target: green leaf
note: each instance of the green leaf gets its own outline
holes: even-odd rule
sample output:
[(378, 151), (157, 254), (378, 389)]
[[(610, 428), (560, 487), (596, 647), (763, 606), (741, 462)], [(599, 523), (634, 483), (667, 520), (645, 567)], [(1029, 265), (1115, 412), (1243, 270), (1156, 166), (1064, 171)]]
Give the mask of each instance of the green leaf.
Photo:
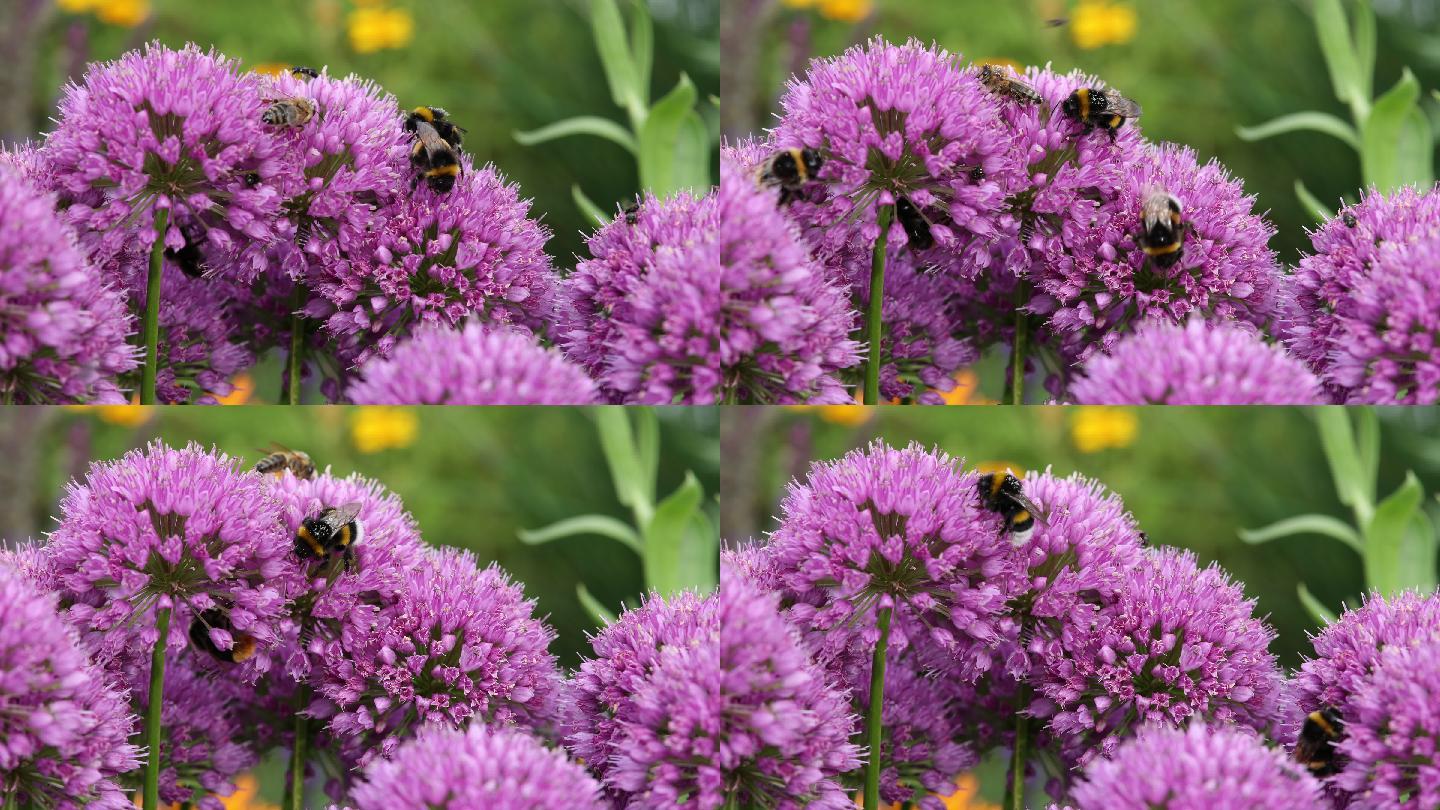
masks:
[(1246, 141), (1255, 141), (1291, 132), (1308, 130), (1330, 135), (1342, 141), (1358, 151), (1360, 147), (1360, 138), (1354, 127), (1336, 116), (1320, 112), (1301, 112), (1278, 117), (1265, 123), (1250, 127), (1236, 127), (1237, 136)]
[(719, 534), (716, 527), (703, 509), (696, 509), (686, 530), (687, 539), (682, 549), (680, 568), (684, 580), (691, 583), (690, 587), (705, 593), (718, 585)]
[(590, 0), (592, 28), (597, 50), (604, 70), (614, 104), (634, 114), (645, 107), (638, 90), (639, 79), (626, 37), (623, 17), (615, 0)]
[(528, 545), (539, 545), (563, 538), (581, 535), (592, 534), (610, 538), (621, 542), (630, 547), (638, 553), (642, 553), (642, 542), (638, 533), (629, 525), (608, 516), (593, 514), (588, 514), (565, 519), (541, 528), (532, 530), (522, 529), (518, 532), (519, 540)]
[(684, 561), (693, 550), (687, 549), (687, 530), (703, 499), (703, 490), (697, 478), (687, 471), (685, 482), (657, 505), (653, 516), (645, 528), (644, 568), (647, 587), (658, 592), (663, 596), (669, 596), (686, 589), (699, 587), (696, 583), (687, 578), (687, 565)]
[(699, 193), (711, 187), (711, 138), (706, 122), (698, 112), (691, 111), (683, 122), (677, 137), (675, 165), (675, 182), (678, 187), (690, 189)]
[(1414, 573), (1414, 587), (1424, 591), (1433, 590), (1437, 585), (1436, 575), (1437, 545), (1440, 541), (1437, 537), (1434, 524), (1430, 516), (1422, 509), (1417, 509), (1407, 530), (1406, 537), (1401, 549), (1401, 565), (1403, 569)]
[(598, 227), (605, 225), (610, 219), (584, 192), (578, 184), (572, 184), (572, 198), (578, 209)]
[(1308, 589), (1304, 583), (1298, 583), (1297, 588), (1297, 593), (1302, 604), (1310, 614), (1322, 627), (1332, 623), (1336, 620), (1336, 614), (1329, 609), (1308, 591)]
[(1322, 445), (1331, 471), (1338, 499), (1355, 511), (1362, 527), (1369, 524), (1373, 510), (1373, 501), (1365, 496), (1367, 491), (1373, 491), (1373, 484), (1367, 485), (1364, 480), (1364, 473), (1347, 409), (1340, 406), (1325, 406), (1314, 409)]
[(697, 90), (687, 75), (683, 74), (676, 86), (653, 106), (639, 132), (639, 156), (641, 185), (659, 197), (666, 197), (683, 187), (676, 182), (675, 162), (679, 151), (678, 141), (681, 129), (696, 103)]
[(1297, 198), (1310, 215), (1318, 222), (1324, 222), (1332, 218), (1335, 212), (1319, 201), (1308, 189), (1304, 184), (1302, 180), (1296, 179), (1294, 185)]
[(647, 2), (643, 0), (635, 0), (631, 21), (631, 41), (632, 58), (637, 78), (637, 86), (642, 104), (649, 105), (649, 91), (653, 61), (653, 25)]
[(601, 446), (609, 467), (618, 502), (636, 512), (638, 525), (645, 526), (649, 521), (653, 505), (645, 495), (648, 488), (644, 481), (643, 468), (637, 454), (630, 423), (625, 406), (609, 406), (595, 409), (596, 418)]
[(1349, 525), (1335, 518), (1319, 514), (1305, 514), (1283, 520), (1259, 529), (1240, 529), (1239, 535), (1243, 542), (1250, 544), (1260, 544), (1284, 537), (1303, 534), (1318, 534), (1342, 541), (1357, 551), (1362, 551), (1361, 539), (1358, 533)]
[[(1418, 587), (1426, 577), (1407, 569), (1404, 560), (1408, 555), (1404, 548), (1409, 529), (1423, 497), (1423, 488), (1413, 473), (1408, 473), (1405, 482), (1377, 505), (1373, 518), (1366, 527), (1364, 556), (1367, 587), (1387, 597), (1392, 596), (1409, 587)], [(1427, 577), (1433, 581), (1433, 569)]]
[(1425, 189), (1434, 185), (1434, 135), (1429, 117), (1417, 104), (1410, 112), (1402, 129), (1400, 138), (1396, 148), (1400, 173), (1406, 184)]
[(1375, 489), (1378, 477), (1380, 448), (1380, 438), (1378, 414), (1374, 408), (1355, 408), (1357, 456), (1360, 461), (1363, 474), (1364, 494), (1367, 501), (1374, 502), (1376, 495)]
[(1407, 67), (1399, 81), (1376, 101), (1373, 109), (1361, 128), (1362, 144), (1361, 154), (1364, 183), (1377, 187), (1384, 194), (1416, 180), (1408, 175), (1414, 167), (1402, 166), (1400, 153), (1397, 147), (1419, 98), (1419, 83)]
[(615, 614), (610, 611), (590, 593), (584, 583), (579, 583), (576, 588), (577, 596), (581, 604), (596, 623), (601, 626), (606, 626), (613, 623), (616, 619)]
[(630, 408), (636, 420), (636, 450), (645, 484), (645, 500), (652, 503), (655, 499), (655, 485), (657, 480), (660, 449), (659, 428), (658, 417), (652, 407)]
[(1376, 55), (1377, 38), (1376, 19), (1370, 0), (1356, 0), (1357, 9), (1354, 16), (1355, 32), (1355, 48), (1356, 60), (1359, 71), (1359, 85), (1362, 96), (1368, 98), (1373, 92), (1373, 78)]
[(1360, 69), (1341, 0), (1315, 0), (1315, 22), (1317, 34), (1337, 98), (1344, 103), (1353, 105), (1368, 101), (1368, 94), (1362, 94), (1360, 86)]
[(595, 116), (578, 116), (559, 121), (535, 130), (514, 132), (514, 138), (522, 145), (531, 146), (566, 137), (581, 135), (591, 135), (609, 140), (623, 147), (633, 155), (638, 155), (638, 144), (629, 131), (611, 120)]

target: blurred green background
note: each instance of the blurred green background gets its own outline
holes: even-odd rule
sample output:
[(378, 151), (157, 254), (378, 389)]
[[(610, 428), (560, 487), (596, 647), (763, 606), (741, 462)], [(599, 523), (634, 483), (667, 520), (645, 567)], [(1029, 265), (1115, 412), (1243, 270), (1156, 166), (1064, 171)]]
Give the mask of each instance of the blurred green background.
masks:
[[(721, 418), (723, 469), (722, 536), (732, 541), (772, 531), (787, 480), (803, 476), (811, 460), (835, 458), (878, 437), (897, 447), (914, 440), (964, 458), (966, 466), (1004, 461), (1019, 469), (1052, 469), (1058, 476), (1077, 472), (1097, 480), (1119, 495), (1154, 543), (1194, 549), (1203, 564), (1216, 560), (1258, 600), (1257, 614), (1268, 615), (1280, 637), (1272, 649), (1286, 666), (1295, 666), (1309, 646), (1307, 632), (1317, 628), (1298, 600), (1295, 586), (1302, 581), (1330, 608), (1357, 603), (1364, 579), (1359, 556), (1338, 542), (1313, 536), (1284, 538), (1261, 545), (1245, 545), (1236, 534), (1241, 528), (1257, 528), (1302, 513), (1321, 513), (1349, 522), (1352, 516), (1337, 500), (1311, 412), (1296, 408), (1109, 408), (1053, 407), (865, 409), (854, 405), (808, 409), (724, 409)], [(1431, 517), (1440, 516), (1440, 408), (1380, 408), (1381, 438), (1379, 492), (1390, 493), (1412, 469), (1423, 483)]]
[[(1315, 37), (1308, 0), (1008, 0), (731, 0), (723, 19), (725, 109), (721, 129), (731, 138), (770, 127), (786, 77), (802, 71), (811, 56), (835, 54), (876, 34), (898, 42), (912, 36), (961, 54), (967, 60), (1009, 60), (1021, 65), (1051, 63), (1058, 72), (1078, 68), (1099, 76), (1143, 105), (1142, 127), (1149, 138), (1190, 144), (1203, 160), (1215, 157), (1241, 178), (1280, 231), (1271, 246), (1291, 264), (1308, 241), (1303, 230), (1313, 222), (1296, 200), (1293, 185), (1300, 178), (1318, 198), (1333, 207), (1342, 195), (1354, 195), (1361, 178), (1355, 153), (1330, 137), (1305, 132), (1247, 144), (1235, 135), (1236, 126), (1255, 125), (1285, 113), (1320, 109), (1350, 120), (1345, 107), (1336, 99)], [(1379, 18), (1377, 92), (1390, 88), (1408, 64), (1426, 90), (1424, 104), (1431, 119), (1440, 122), (1440, 104), (1428, 92), (1440, 86), (1440, 4), (1432, 0), (1372, 0)]]
[[(67, 80), (79, 80), (88, 61), (111, 59), (154, 38), (174, 47), (193, 41), (239, 59), (245, 68), (297, 64), (328, 68), (332, 75), (355, 73), (379, 82), (407, 109), (423, 104), (444, 107), (468, 130), (466, 147), (478, 163), (492, 161), (534, 201), (532, 215), (543, 219), (556, 235), (546, 248), (564, 269), (584, 250), (582, 232), (593, 228), (572, 202), (571, 185), (578, 184), (606, 212), (638, 192), (636, 161), (619, 146), (594, 138), (572, 138), (536, 147), (522, 147), (512, 136), (572, 115), (593, 114), (624, 122), (612, 103), (591, 36), (587, 0), (90, 0), (4, 0), (0, 12), (0, 139), (14, 144), (50, 130), (61, 88)], [(718, 0), (638, 0), (647, 4), (655, 22), (654, 98), (670, 90), (683, 71), (699, 89), (702, 112), (716, 124), (719, 110), (708, 99), (719, 96)]]
[[(0, 414), (0, 456), (7, 460), (0, 474), (0, 538), (14, 541), (51, 531), (65, 482), (84, 473), (89, 461), (115, 459), (157, 437), (175, 446), (193, 440), (254, 463), (271, 441), (305, 451), (339, 477), (356, 472), (381, 482), (401, 499), (428, 543), (469, 548), (483, 561), (495, 560), (519, 581), (560, 635), (552, 650), (566, 666), (576, 666), (593, 624), (576, 598), (576, 585), (582, 582), (611, 610), (636, 603), (643, 588), (640, 558), (618, 544), (591, 536), (562, 539), (538, 547), (520, 544), (516, 532), (584, 513), (600, 513), (629, 523), (630, 512), (618, 504), (596, 433), (592, 408), (350, 408), (342, 407), (177, 409), (122, 406), (95, 409), (9, 408)], [(657, 492), (671, 493), (692, 470), (702, 484), (712, 519), (718, 484), (718, 414), (714, 408), (658, 408), (661, 441)]]

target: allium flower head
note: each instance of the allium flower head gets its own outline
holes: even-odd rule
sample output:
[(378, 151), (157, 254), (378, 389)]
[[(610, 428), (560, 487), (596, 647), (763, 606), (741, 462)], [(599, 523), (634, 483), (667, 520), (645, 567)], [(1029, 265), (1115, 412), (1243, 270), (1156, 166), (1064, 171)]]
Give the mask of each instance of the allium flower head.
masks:
[[(785, 810), (851, 810), (853, 804), (834, 779), (860, 766), (859, 749), (849, 741), (858, 730), (858, 719), (850, 710), (847, 695), (828, 684), (824, 672), (811, 661), (797, 632), (780, 617), (776, 595), (763, 592), (741, 578), (728, 579), (718, 593), (719, 631), (719, 705), (723, 740), (716, 758), (722, 772), (725, 796), (737, 797), (742, 806), (762, 806)], [(702, 701), (713, 703), (713, 694)]]
[(53, 195), (41, 192), (15, 169), (0, 162), (0, 400), (17, 404), (41, 404), (121, 399), (113, 378), (136, 367), (137, 358), (125, 339), (132, 326), (121, 295), (105, 285), (76, 246), (73, 234), (55, 215)]
[[(957, 336), (957, 314), (952, 307), (953, 291), (973, 283), (937, 272), (933, 267), (917, 267), (912, 258), (901, 256), (890, 263), (886, 270), (882, 316), (884, 331), (881, 342), (880, 392), (882, 400), (907, 399), (923, 404), (942, 404), (940, 394), (953, 389), (955, 373), (978, 358), (978, 354), (969, 342)], [(870, 283), (867, 270), (851, 281), (855, 309), (865, 311), (870, 299)], [(856, 387), (862, 387), (862, 368), (856, 367), (850, 372)]]
[(486, 808), (497, 810), (550, 810), (562, 807), (577, 810), (604, 810), (597, 783), (577, 764), (566, 759), (562, 752), (548, 750), (536, 739), (519, 731), (473, 722), (463, 731), (433, 725), (422, 729), (417, 737), (399, 746), (390, 760), (375, 760), (365, 769), (362, 780), (350, 794), (355, 810), (389, 810), (398, 806), (447, 810)]
[(130, 51), (115, 62), (93, 64), (80, 86), (68, 85), (60, 104), (60, 125), (45, 143), (47, 159), (68, 217), (86, 233), (98, 236), (91, 254), (107, 258), (127, 245), (146, 252), (158, 237), (152, 228), (156, 208), (170, 209), (165, 245), (178, 251), (188, 243), (181, 226), (187, 224), (202, 233), (215, 270), (248, 280), (265, 267), (265, 249), (276, 239), (280, 195), (266, 182), (279, 171), (279, 145), (261, 119), (263, 108), (255, 74), (240, 73), (235, 63), (191, 45), (177, 51), (152, 42), (142, 51)]
[(108, 685), (104, 671), (89, 662), (78, 635), (57, 616), (54, 597), (43, 592), (0, 561), (0, 707), (0, 802), (19, 807), (64, 810), (125, 810), (132, 807), (114, 780), (118, 775), (139, 766), (138, 751), (128, 740), (135, 723), (122, 693)]
[(796, 229), (776, 207), (775, 192), (759, 188), (752, 177), (727, 156), (722, 158), (719, 198), (720, 283), (723, 301), (721, 356), (724, 400), (748, 404), (813, 402), (836, 403), (849, 400), (835, 373), (860, 362), (857, 345), (849, 338), (856, 321), (845, 291), (827, 281), (823, 268), (812, 260)]
[(1348, 808), (1359, 810), (1387, 810), (1400, 807), (1440, 807), (1440, 708), (1435, 698), (1440, 692), (1440, 636), (1432, 635), (1428, 639), (1392, 645), (1382, 652), (1372, 675), (1351, 702), (1340, 747), (1349, 762), (1333, 782), (1335, 786), (1350, 792)]
[(528, 333), (471, 322), (458, 329), (436, 325), (425, 327), (396, 347), (388, 358), (372, 358), (359, 371), (360, 379), (347, 389), (347, 397), (355, 404), (552, 405), (596, 404), (599, 396), (594, 381), (580, 368), (555, 350), (544, 348)]
[(1093, 762), (1071, 794), (1078, 810), (1302, 810), (1324, 806), (1318, 782), (1281, 752), (1267, 747), (1261, 738), (1245, 729), (1221, 725), (1208, 726), (1197, 720), (1184, 729), (1149, 725), (1137, 737), (1120, 745), (1111, 759)]
[(1090, 405), (1313, 405), (1326, 403), (1318, 380), (1299, 359), (1292, 356), (1280, 346), (1268, 344), (1253, 328), (1234, 323), (1215, 323), (1193, 318), (1181, 326), (1161, 320), (1148, 321), (1115, 344), (1108, 355), (1093, 355), (1069, 390), (1075, 403)]
[(1275, 722), (1282, 678), (1274, 658), (1267, 650), (1275, 632), (1253, 615), (1254, 604), (1216, 565), (1200, 570), (1192, 553), (1173, 550), (1149, 551), (1140, 565), (1126, 571), (1118, 593), (1085, 615), (1078, 610), (1060, 637), (1045, 641), (1034, 682), (1039, 696), (1030, 711), (1047, 721), (1067, 761), (1085, 763), (1097, 754), (1113, 755), (1123, 730), (1149, 722), (1177, 725), (1194, 718), (1245, 725), (1264, 732)]
[[(258, 652), (241, 666), (248, 675), (267, 670), (285, 600), (270, 582), (284, 571), (294, 545), (281, 526), (278, 508), (258, 474), (238, 471), (235, 459), (193, 444), (177, 451), (155, 441), (143, 451), (132, 451), (117, 461), (93, 464), (83, 482), (71, 482), (61, 505), (61, 519), (45, 550), (50, 576), (59, 588), (69, 621), (88, 635), (98, 660), (123, 666), (145, 660), (157, 637), (154, 610), (171, 608), (168, 645), (173, 651), (187, 646), (187, 632), (195, 616), (210, 609), (224, 611), (235, 631), (255, 638)], [(228, 650), (235, 639), (218, 629), (210, 634), (217, 645)]]
[(457, 728), (473, 719), (498, 726), (545, 727), (554, 721), (561, 678), (554, 658), (547, 649), (555, 633), (533, 615), (534, 603), (495, 565), (481, 570), (472, 554), (451, 549), (432, 549), (418, 566), (408, 572), (395, 603), (379, 609), (361, 607), (351, 612), (339, 638), (321, 643), (314, 683), (328, 706), (312, 706), (311, 710), (327, 717), (329, 729), (339, 737), (343, 753), (363, 766), (376, 756), (390, 757), (401, 741), (398, 731), (433, 722)]

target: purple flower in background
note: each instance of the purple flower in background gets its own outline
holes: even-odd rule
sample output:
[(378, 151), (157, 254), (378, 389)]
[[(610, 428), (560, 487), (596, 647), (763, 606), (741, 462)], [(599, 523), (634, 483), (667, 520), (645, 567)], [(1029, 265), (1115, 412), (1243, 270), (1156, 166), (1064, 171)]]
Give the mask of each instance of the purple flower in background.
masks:
[(1192, 552), (1170, 549), (1150, 551), (1140, 565), (1125, 571), (1117, 596), (1088, 611), (1078, 610), (1058, 638), (1043, 640), (1033, 683), (1039, 696), (1030, 709), (1056, 735), (1060, 754), (1069, 762), (1084, 764), (1096, 756), (1113, 756), (1125, 730), (1150, 722), (1178, 725), (1195, 718), (1245, 725), (1264, 732), (1277, 720), (1282, 674), (1267, 648), (1275, 632), (1253, 614), (1254, 602), (1215, 565), (1200, 570)]
[(1081, 405), (1313, 405), (1327, 402), (1317, 380), (1303, 362), (1287, 353), (1282, 346), (1269, 344), (1253, 328), (1236, 323), (1213, 323), (1194, 317), (1182, 326), (1157, 319), (1148, 321), (1113, 346), (1108, 355), (1095, 355), (1086, 363), (1070, 390), (1070, 397)]
[(1440, 721), (1440, 707), (1435, 700), (1440, 691), (1440, 636), (1432, 634), (1428, 639), (1394, 644), (1381, 652), (1372, 675), (1350, 703), (1342, 742), (1338, 745), (1350, 761), (1332, 783), (1350, 793), (1348, 807), (1357, 810), (1387, 810), (1400, 807), (1440, 807)]
[(496, 566), (480, 569), (472, 553), (435, 547), (406, 576), (395, 603), (381, 608), (359, 607), (346, 617), (338, 639), (320, 641), (313, 681), (320, 698), (309, 711), (326, 719), (345, 757), (363, 766), (374, 758), (392, 756), (406, 731), (431, 722), (458, 728), (473, 719), (498, 726), (547, 727), (555, 721), (561, 677), (554, 658), (547, 650), (555, 632), (534, 616), (534, 603)]
[(396, 346), (388, 358), (373, 358), (358, 370), (360, 378), (347, 389), (348, 398), (355, 404), (547, 405), (573, 405), (596, 404), (599, 396), (594, 381), (580, 368), (555, 350), (540, 346), (533, 335), (500, 327), (487, 327), (476, 322), (454, 329), (437, 325), (420, 329), (412, 337)]
[(267, 182), (280, 170), (279, 146), (273, 132), (261, 122), (263, 107), (256, 74), (240, 73), (234, 62), (190, 45), (178, 51), (153, 42), (142, 51), (130, 51), (114, 62), (93, 64), (80, 85), (68, 85), (60, 104), (60, 123), (43, 148), (67, 217), (74, 223), (97, 261), (106, 261), (124, 248), (146, 253), (158, 237), (152, 225), (157, 207), (171, 211), (164, 243), (172, 251), (201, 240), (212, 271), (247, 281), (265, 268), (267, 246), (277, 239), (281, 197)]
[(1184, 729), (1154, 725), (1143, 728), (1137, 737), (1120, 745), (1111, 759), (1093, 762), (1071, 794), (1077, 810), (1304, 810), (1324, 806), (1317, 781), (1279, 751), (1267, 747), (1263, 739), (1246, 729), (1219, 725), (1210, 726), (1196, 720)]
[(811, 259), (796, 229), (776, 207), (774, 193), (757, 187), (752, 177), (728, 157), (722, 157), (719, 199), (719, 254), (722, 298), (721, 351), (723, 400), (742, 404), (787, 403), (837, 403), (850, 401), (835, 372), (860, 363), (857, 344), (849, 338), (856, 321), (845, 291), (827, 281), (823, 268)]
[(139, 766), (138, 749), (127, 741), (136, 726), (122, 693), (111, 687), (104, 672), (90, 663), (77, 634), (58, 617), (54, 599), (0, 560), (0, 707), (0, 803), (11, 806), (78, 810), (82, 807), (100, 810), (134, 810), (114, 778)]
[(859, 749), (849, 741), (860, 727), (844, 693), (827, 684), (825, 673), (811, 662), (799, 636), (779, 615), (776, 595), (764, 592), (739, 577), (727, 577), (718, 594), (719, 632), (719, 706), (723, 739), (717, 758), (721, 769), (725, 796), (736, 798), (742, 806), (762, 806), (785, 810), (853, 810), (853, 804), (835, 778), (860, 766)]
[(0, 401), (15, 404), (124, 401), (113, 378), (136, 367), (138, 360), (125, 339), (132, 326), (121, 295), (105, 285), (76, 246), (73, 233), (55, 216), (53, 195), (41, 192), (16, 170), (0, 164)]
[(371, 762), (350, 796), (355, 810), (389, 810), (396, 807), (424, 807), (439, 810), (550, 810), (563, 807), (578, 810), (604, 810), (597, 783), (577, 764), (566, 759), (563, 753), (545, 748), (539, 741), (519, 731), (472, 722), (464, 731), (434, 726), (424, 727), (416, 738), (400, 746), (391, 759)]
[(251, 679), (268, 668), (286, 601), (271, 581), (283, 573), (294, 545), (280, 525), (278, 508), (258, 474), (238, 471), (236, 460), (192, 443), (179, 451), (154, 441), (143, 451), (130, 451), (121, 460), (92, 465), (84, 481), (71, 483), (61, 504), (60, 522), (45, 549), (46, 575), (59, 590), (67, 621), (86, 634), (97, 659), (119, 670), (145, 662), (158, 637), (153, 611), (168, 608), (172, 613), (167, 644), (173, 651), (185, 647), (192, 618), (207, 610), (222, 610), (235, 630), (256, 639), (257, 652), (237, 668)]

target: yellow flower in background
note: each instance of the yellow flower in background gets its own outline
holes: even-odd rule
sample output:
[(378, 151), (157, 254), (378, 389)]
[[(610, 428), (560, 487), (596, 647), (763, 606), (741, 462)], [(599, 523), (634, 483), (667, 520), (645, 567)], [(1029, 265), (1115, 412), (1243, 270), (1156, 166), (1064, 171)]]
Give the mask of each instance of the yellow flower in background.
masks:
[(289, 70), (290, 65), (282, 63), (267, 62), (257, 64), (251, 69), (253, 73), (270, 76), (278, 76)]
[(249, 402), (254, 392), (254, 381), (249, 373), (241, 373), (231, 380), (233, 387), (231, 393), (221, 397), (215, 397), (219, 405), (242, 405)]
[(132, 29), (150, 16), (151, 9), (150, 0), (57, 0), (57, 7), (62, 11), (73, 14), (92, 13), (101, 21), (108, 24)]
[(357, 53), (369, 53), (381, 50), (402, 48), (409, 44), (413, 36), (415, 21), (408, 10), (394, 8), (373, 7), (355, 9), (348, 17), (348, 33), (351, 46)]
[(870, 16), (874, 9), (873, 0), (782, 0), (785, 6), (796, 9), (804, 9), (815, 8), (821, 16), (836, 21), (853, 23), (858, 22)]
[(258, 798), (258, 782), (252, 774), (246, 773), (236, 778), (236, 790), (231, 796), (222, 798), (221, 801), (226, 810), (280, 810), (276, 806), (263, 801)]
[(967, 368), (959, 370), (954, 376), (955, 386), (948, 392), (941, 392), (940, 395), (946, 405), (993, 405), (997, 402), (979, 393), (978, 377), (973, 370)]
[(856, 405), (828, 405), (824, 406), (804, 405), (784, 406), (789, 410), (799, 412), (817, 412), (820, 419), (830, 423), (853, 427), (867, 422), (873, 415), (873, 410), (857, 403)]
[(102, 0), (57, 0), (56, 4), (59, 9), (64, 12), (77, 14), (89, 12), (99, 5)]
[[(957, 790), (948, 796), (940, 796), (946, 810), (1001, 810), (998, 806), (978, 798), (978, 780), (973, 774), (967, 773), (962, 775), (956, 780)], [(903, 810), (902, 804), (897, 803), (885, 806), (885, 810)], [(857, 807), (863, 806), (863, 798), (860, 794), (856, 794), (855, 799)]]
[(1082, 49), (1094, 49), (1109, 45), (1126, 43), (1134, 38), (1138, 22), (1136, 10), (1127, 3), (1113, 2), (1109, 0), (1080, 0), (1070, 19), (1069, 28), (1073, 42)]
[(1127, 447), (1134, 443), (1138, 430), (1138, 416), (1134, 409), (1125, 407), (1088, 406), (1075, 409), (1071, 422), (1071, 438), (1076, 448), (1083, 453), (1094, 453), (1106, 449)]
[(81, 405), (65, 406), (67, 410), (85, 413), (93, 413), (102, 422), (123, 427), (136, 427), (149, 421), (154, 416), (155, 408), (151, 406), (139, 406), (137, 398), (132, 399), (132, 404), (126, 405), (107, 405), (101, 406)]
[(418, 417), (413, 409), (396, 407), (372, 406), (357, 408), (353, 411), (350, 422), (352, 444), (362, 453), (371, 454), (390, 449), (407, 447), (414, 443), (418, 432)]

